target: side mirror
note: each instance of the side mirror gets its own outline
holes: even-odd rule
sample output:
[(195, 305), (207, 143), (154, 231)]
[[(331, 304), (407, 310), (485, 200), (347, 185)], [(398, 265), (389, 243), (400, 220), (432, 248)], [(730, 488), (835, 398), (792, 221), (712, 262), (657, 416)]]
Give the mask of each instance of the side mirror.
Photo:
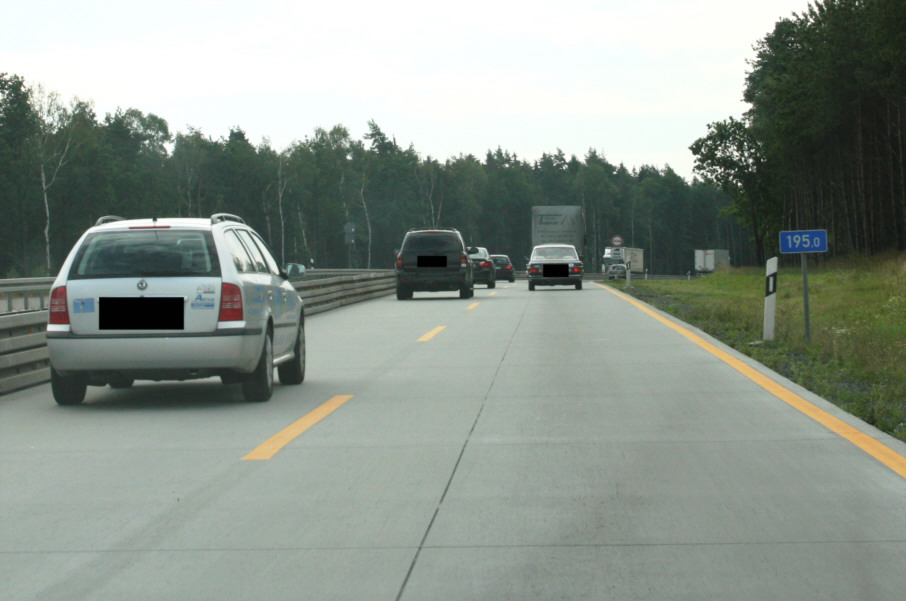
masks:
[(306, 269), (304, 265), (296, 263), (290, 263), (286, 265), (285, 270), (288, 278), (300, 278), (304, 277)]

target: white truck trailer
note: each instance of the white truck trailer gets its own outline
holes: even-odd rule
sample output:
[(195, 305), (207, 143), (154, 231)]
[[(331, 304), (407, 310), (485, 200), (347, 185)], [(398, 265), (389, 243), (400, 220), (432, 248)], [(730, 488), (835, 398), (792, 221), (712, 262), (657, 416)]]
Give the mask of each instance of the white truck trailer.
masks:
[(725, 249), (718, 249), (700, 250), (696, 249), (694, 252), (695, 260), (695, 271), (699, 273), (710, 273), (730, 266), (730, 260), (729, 251)]
[(645, 269), (644, 258), (644, 250), (641, 248), (625, 247), (606, 247), (602, 262), (602, 269), (606, 270), (606, 268), (613, 264), (625, 264), (630, 272), (635, 273), (644, 273)]
[(532, 246), (558, 243), (574, 245), (581, 257), (585, 251), (585, 227), (584, 212), (582, 206), (532, 206)]

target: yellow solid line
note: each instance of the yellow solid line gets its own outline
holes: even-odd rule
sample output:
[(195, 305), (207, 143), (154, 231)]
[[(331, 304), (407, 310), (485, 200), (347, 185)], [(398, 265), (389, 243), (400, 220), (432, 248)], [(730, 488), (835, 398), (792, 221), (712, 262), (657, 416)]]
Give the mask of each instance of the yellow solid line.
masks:
[(467, 307), (467, 310), (471, 310), (479, 306), (480, 303), (476, 302), (471, 304)]
[(594, 282), (599, 286), (630, 303), (682, 335), (702, 348), (726, 363), (775, 396), (858, 447), (906, 479), (906, 458), (880, 442), (825, 411), (766, 376), (730, 354), (720, 349), (692, 332), (655, 312), (637, 300), (608, 286)]
[(274, 435), (244, 457), (243, 461), (268, 460), (288, 444), (304, 432), (318, 423), (353, 397), (353, 395), (339, 395), (333, 397), (303, 417)]
[(422, 342), (429, 341), (435, 337), (439, 333), (444, 330), (448, 326), (438, 326), (422, 336), (416, 341)]

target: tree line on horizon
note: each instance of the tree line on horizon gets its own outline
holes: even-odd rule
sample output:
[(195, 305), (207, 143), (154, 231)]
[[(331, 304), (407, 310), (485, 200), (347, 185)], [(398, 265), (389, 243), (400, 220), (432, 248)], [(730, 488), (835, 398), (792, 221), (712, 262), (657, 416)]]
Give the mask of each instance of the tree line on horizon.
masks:
[(531, 207), (537, 205), (581, 205), (585, 208), (587, 228), (586, 262), (596, 268), (613, 234), (623, 235), (627, 245), (645, 248), (647, 265), (652, 273), (685, 273), (693, 268), (694, 248), (728, 248), (737, 262), (752, 261), (751, 243), (729, 210), (728, 197), (715, 186), (701, 181), (689, 183), (670, 169), (647, 166), (630, 171), (591, 149), (582, 160), (558, 150), (530, 163), (502, 149), (487, 152), (483, 160), (467, 154), (441, 161), (401, 146), (372, 120), (362, 140), (353, 139), (343, 125), (320, 129), (283, 150), (273, 149), (267, 141), (253, 146), (241, 128), (233, 128), (227, 137), (215, 140), (195, 128), (172, 135), (164, 118), (132, 108), (97, 118), (91, 103), (75, 100), (66, 105), (55, 95), (27, 85), (21, 76), (0, 74), (0, 208), (9, 218), (0, 221), (0, 274), (10, 277), (53, 275), (78, 237), (100, 217), (207, 216), (219, 212), (237, 213), (262, 234), (279, 261), (326, 267), (391, 268), (406, 230), (425, 226), (458, 228), (469, 245), (487, 247), (491, 253), (509, 254), (518, 267), (531, 250)]
[[(901, 0), (816, 0), (802, 13), (782, 20), (756, 45), (742, 96), (752, 107), (741, 117), (708, 124), (705, 135), (692, 143), (696, 176), (689, 183), (667, 166), (626, 169), (592, 148), (580, 159), (557, 150), (531, 162), (498, 147), (481, 158), (466, 154), (440, 161), (399, 145), (372, 120), (363, 139), (353, 139), (343, 125), (318, 129), (283, 150), (273, 149), (267, 140), (254, 146), (239, 127), (217, 140), (196, 129), (172, 134), (165, 119), (132, 107), (98, 118), (91, 103), (74, 99), (68, 103), (17, 75), (0, 73), (0, 211), (0, 277), (54, 274), (77, 237), (100, 216), (207, 216), (218, 211), (239, 214), (260, 232), (280, 260), (324, 267), (389, 268), (408, 228), (445, 225), (459, 229), (468, 243), (511, 256), (518, 265), (531, 249), (530, 207), (537, 205), (581, 205), (585, 209), (587, 228), (586, 262), (596, 268), (612, 234), (621, 234), (628, 246), (644, 248), (650, 273), (683, 274), (693, 269), (694, 249), (729, 249), (733, 265), (761, 265), (778, 250), (780, 230), (828, 229), (829, 255), (869, 254), (906, 249), (906, 153), (902, 118), (906, 99), (906, 3)], [(355, 227), (348, 245), (346, 230)]]

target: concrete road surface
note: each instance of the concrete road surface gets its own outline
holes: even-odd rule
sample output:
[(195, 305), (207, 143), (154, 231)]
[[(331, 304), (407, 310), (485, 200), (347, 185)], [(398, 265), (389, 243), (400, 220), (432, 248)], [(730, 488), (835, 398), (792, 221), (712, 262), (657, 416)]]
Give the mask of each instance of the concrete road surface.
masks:
[(389, 297), (313, 316), (307, 320), (308, 368), (303, 386), (278, 386), (270, 403), (244, 404), (237, 386), (224, 387), (215, 379), (183, 383), (139, 382), (130, 390), (91, 387), (84, 406), (57, 407), (46, 385), (0, 397), (0, 599), (13, 601), (264, 600), (695, 600), (900, 601), (906, 597), (906, 447), (695, 330), (610, 290), (587, 282), (584, 290), (545, 288), (530, 292), (521, 281), (462, 300), (454, 293), (417, 293), (411, 302)]

